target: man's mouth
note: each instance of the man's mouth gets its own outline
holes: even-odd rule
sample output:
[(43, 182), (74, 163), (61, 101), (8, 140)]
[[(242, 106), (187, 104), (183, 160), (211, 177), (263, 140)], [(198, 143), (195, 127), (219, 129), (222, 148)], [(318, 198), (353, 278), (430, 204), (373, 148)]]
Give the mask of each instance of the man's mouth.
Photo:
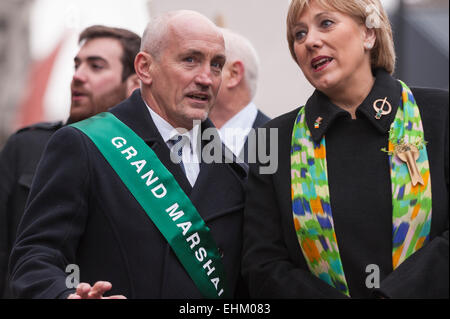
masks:
[(89, 95), (86, 93), (81, 91), (73, 90), (72, 93), (72, 99), (76, 100), (80, 99), (84, 97), (86, 97)]
[(210, 95), (205, 93), (192, 93), (185, 95), (189, 98), (195, 100), (199, 102), (208, 102), (210, 99)]
[(333, 59), (334, 58), (324, 56), (320, 56), (320, 57), (315, 58), (311, 61), (311, 65), (312, 67), (315, 71), (319, 71), (325, 68)]

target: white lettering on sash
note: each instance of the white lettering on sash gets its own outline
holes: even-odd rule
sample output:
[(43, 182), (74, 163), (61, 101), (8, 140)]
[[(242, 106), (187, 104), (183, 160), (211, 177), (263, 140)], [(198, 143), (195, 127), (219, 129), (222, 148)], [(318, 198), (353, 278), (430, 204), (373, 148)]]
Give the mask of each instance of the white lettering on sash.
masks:
[(131, 165), (136, 167), (137, 169), (137, 173), (140, 173), (141, 171), (145, 166), (147, 162), (144, 160), (140, 160), (138, 161), (132, 162)]
[(216, 271), (215, 270), (215, 267), (212, 267), (211, 269), (210, 265), (212, 262), (212, 261), (210, 258), (203, 266), (204, 269), (208, 269), (207, 275), (210, 276), (212, 272)]
[(218, 278), (215, 278), (211, 279), (211, 281), (214, 285), (216, 289), (217, 290), (219, 282), (220, 282), (220, 279)]
[(138, 154), (134, 147), (131, 146), (121, 152), (123, 154), (127, 154), (129, 155), (125, 158), (128, 160), (130, 160), (130, 159)]
[(116, 137), (112, 139), (112, 144), (117, 147), (115, 148), (120, 148), (126, 144), (127, 144), (127, 141), (122, 137)]
[(176, 211), (179, 207), (178, 203), (176, 203), (170, 207), (167, 210), (166, 208), (166, 212), (168, 212), (170, 217), (172, 217), (172, 220), (175, 221), (184, 216), (184, 212), (181, 210), (177, 212)]
[(199, 262), (201, 262), (207, 257), (207, 253), (206, 249), (205, 249), (202, 247), (196, 251), (195, 254), (196, 257)]
[(157, 176), (153, 179), (151, 179), (153, 176), (154, 172), (155, 171), (151, 170), (145, 174), (141, 176), (141, 179), (143, 179), (147, 178), (146, 185), (149, 186), (160, 179)]
[(177, 223), (177, 227), (179, 227), (183, 229), (183, 236), (187, 236), (186, 235), (192, 225), (192, 223), (188, 221), (189, 222), (185, 222), (178, 224)]
[[(208, 256), (207, 250), (203, 247), (201, 247), (201, 239), (198, 232), (193, 233), (188, 235), (192, 225), (191, 221), (183, 221), (176, 224), (177, 227), (182, 229), (182, 233), (187, 243), (198, 261), (198, 262), (203, 263)], [(147, 186), (155, 186), (151, 189), (152, 195), (159, 199), (165, 197), (168, 191), (162, 183), (156, 184), (159, 179), (155, 174), (154, 170), (151, 169), (144, 174), (140, 176)], [(185, 213), (181, 210), (178, 203), (174, 203), (173, 205), (166, 209), (166, 212), (173, 222), (177, 222), (181, 218), (185, 217)], [(138, 156), (138, 152), (132, 145), (119, 152), (125, 156), (128, 161), (132, 158)], [(137, 174), (141, 173), (147, 164), (146, 160), (142, 159), (131, 162), (130, 165), (136, 169)], [(127, 140), (122, 137), (115, 137), (110, 141), (117, 149), (121, 149), (127, 144)], [(209, 277), (215, 272), (215, 268), (211, 259), (207, 259), (209, 260), (203, 264), (203, 268)], [(216, 292), (219, 288), (220, 279), (217, 277), (210, 279), (216, 290)], [(218, 292), (218, 296), (223, 295), (223, 288)], [(198, 249), (194, 250), (198, 245)]]
[[(184, 221), (175, 225), (182, 229), (182, 233), (184, 237), (190, 248), (193, 252), (197, 261), (203, 264), (202, 266), (206, 273), (208, 277), (212, 276), (216, 269), (213, 265), (213, 259), (208, 259), (205, 263), (204, 260), (208, 257), (208, 253), (205, 248), (201, 246), (201, 239), (199, 233), (195, 232), (188, 235), (188, 233), (192, 225), (191, 221)], [(178, 209), (180, 208), (178, 203), (174, 204), (165, 210), (174, 222), (181, 218), (185, 216), (183, 211)], [(209, 279), (214, 286), (217, 292), (217, 295), (220, 296), (223, 294), (223, 289), (219, 289), (220, 278), (216, 277)]]
[(189, 237), (187, 238), (187, 242), (192, 242), (190, 246), (191, 250), (192, 249), (200, 243), (200, 239), (198, 234), (197, 232), (195, 233)]
[[(163, 184), (162, 183), (160, 184), (151, 190), (151, 191), (155, 197), (159, 198), (159, 199), (164, 197), (167, 193), (167, 191)], [(161, 191), (159, 194), (158, 191), (161, 190)]]

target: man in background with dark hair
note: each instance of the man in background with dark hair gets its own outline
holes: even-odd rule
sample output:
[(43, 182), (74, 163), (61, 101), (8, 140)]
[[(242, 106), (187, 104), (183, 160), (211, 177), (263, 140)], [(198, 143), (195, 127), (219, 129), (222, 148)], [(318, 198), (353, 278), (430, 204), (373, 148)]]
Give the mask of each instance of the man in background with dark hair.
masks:
[(134, 69), (134, 59), (140, 48), (140, 37), (134, 33), (124, 29), (101, 26), (93, 26), (86, 29), (80, 34), (79, 42), (82, 47), (74, 59), (75, 69), (71, 85), (72, 96), (69, 123), (76, 122), (105, 111), (128, 97), (140, 85)]
[[(79, 37), (80, 50), (74, 59), (75, 69), (71, 85), (71, 103), (70, 114), (66, 124), (74, 123), (105, 111), (128, 97), (140, 84), (134, 69), (134, 60), (140, 48), (141, 39), (138, 35), (125, 29), (97, 25), (86, 28)], [(54, 132), (63, 126), (62, 122), (53, 123), (38, 123), (20, 130), (11, 136), (0, 154), (0, 298), (12, 298), (7, 281), (7, 267), (10, 252), (16, 236), (16, 231), (22, 216), (36, 167), (48, 141)]]

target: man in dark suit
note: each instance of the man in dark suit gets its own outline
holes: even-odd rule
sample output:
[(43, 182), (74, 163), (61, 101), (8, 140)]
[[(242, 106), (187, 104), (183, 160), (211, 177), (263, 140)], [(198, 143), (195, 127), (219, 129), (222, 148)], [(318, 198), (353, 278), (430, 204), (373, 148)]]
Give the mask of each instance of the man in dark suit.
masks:
[[(139, 200), (139, 196), (128, 186), (129, 179), (123, 178), (116, 166), (85, 131), (80, 131), (81, 126), (102, 122), (101, 117), (115, 117), (131, 131), (147, 152), (155, 154), (158, 162), (141, 156), (129, 143), (118, 152), (128, 159), (134, 158), (132, 174), (147, 172), (147, 185), (151, 185), (158, 175), (156, 167), (163, 163), (169, 180), (175, 182), (171, 189), (166, 184), (167, 193), (178, 187), (188, 199), (208, 228), (203, 227), (201, 235), (190, 235), (190, 222), (177, 224), (193, 249), (207, 232), (216, 246), (214, 255), (225, 271), (226, 280), (210, 279), (216, 288), (226, 282), (227, 296), (233, 297), (239, 279), (242, 235), (241, 231), (244, 201), (244, 184), (247, 169), (226, 157), (223, 151), (219, 162), (187, 161), (182, 154), (180, 164), (174, 161), (170, 148), (182, 137), (191, 138), (181, 151), (201, 157), (192, 137), (214, 128), (207, 117), (219, 89), (225, 57), (224, 40), (218, 28), (205, 17), (193, 11), (176, 11), (151, 20), (143, 36), (141, 50), (135, 61), (136, 72), (141, 81), (141, 90), (136, 90), (131, 97), (101, 116), (58, 131), (51, 139), (40, 165), (31, 191), (30, 198), (11, 257), (11, 281), (14, 292), (21, 297), (88, 299), (103, 298), (107, 291), (113, 295), (107, 298), (200, 298), (205, 296), (183, 261), (192, 257), (192, 251), (186, 250), (181, 258), (173, 242), (180, 243), (177, 238), (168, 240), (163, 229), (157, 222), (170, 216), (169, 222), (177, 220), (185, 211), (146, 209)], [(67, 282), (68, 276), (65, 269), (79, 269), (81, 283), (74, 289)], [(123, 147), (126, 140), (110, 130), (101, 130), (99, 136), (113, 136), (114, 146)], [(218, 272), (218, 267), (212, 267), (209, 262), (200, 265), (199, 272), (207, 271), (207, 277)], [(201, 148), (216, 142), (223, 149), (220, 139), (201, 140)], [(194, 254), (198, 261), (203, 260), (202, 247)], [(145, 198), (157, 196), (155, 188)], [(149, 163), (153, 170), (148, 171)]]
[[(70, 113), (67, 123), (73, 123), (104, 111), (130, 96), (134, 90), (140, 86), (134, 68), (134, 58), (139, 51), (140, 43), (140, 36), (130, 31), (123, 29), (96, 25), (87, 28), (81, 32), (79, 37), (80, 49), (74, 59), (75, 69), (71, 84), (71, 102)], [(0, 154), (0, 220), (0, 273), (0, 297), (5, 298), (13, 297), (8, 287), (7, 274), (8, 259), (15, 239), (18, 225), (22, 216), (33, 178), (39, 161), (47, 143), (54, 132), (64, 126), (63, 122), (39, 123), (21, 129), (11, 136)]]
[[(249, 145), (248, 135), (253, 134), (253, 130), (263, 125), (271, 119), (258, 109), (253, 102), (256, 93), (259, 71), (259, 59), (255, 49), (249, 40), (238, 34), (228, 29), (222, 29), (223, 34), (226, 46), (227, 61), (223, 71), (223, 81), (215, 104), (210, 114), (210, 118), (219, 130), (222, 139), (225, 145), (237, 156), (243, 159), (247, 162), (248, 156)], [(255, 148), (250, 146), (250, 150)]]

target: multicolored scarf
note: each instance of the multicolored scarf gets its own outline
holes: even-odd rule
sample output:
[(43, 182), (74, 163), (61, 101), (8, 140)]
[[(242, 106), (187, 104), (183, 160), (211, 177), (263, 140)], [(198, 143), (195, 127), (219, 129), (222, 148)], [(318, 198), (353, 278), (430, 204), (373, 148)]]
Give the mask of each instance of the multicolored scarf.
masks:
[[(302, 106), (296, 119), (293, 131), (291, 151), (291, 170), (292, 202), (295, 228), (302, 251), (311, 272), (318, 277), (348, 296), (350, 295), (344, 272), (334, 227), (327, 175), (326, 148), (325, 137), (318, 143), (314, 142), (305, 119), (305, 108)], [(388, 155), (390, 160), (392, 191), (393, 217), (393, 249), (392, 253), (393, 269), (397, 268), (401, 263), (418, 250), (428, 241), (431, 227), (431, 185), (429, 165), (427, 151), (425, 146), (423, 128), (418, 106), (411, 91), (402, 81), (402, 100), (390, 130)], [(407, 143), (419, 146), (420, 155), (416, 163), (425, 185), (418, 184), (412, 187), (409, 171), (406, 163), (401, 161), (394, 153), (395, 146)]]

